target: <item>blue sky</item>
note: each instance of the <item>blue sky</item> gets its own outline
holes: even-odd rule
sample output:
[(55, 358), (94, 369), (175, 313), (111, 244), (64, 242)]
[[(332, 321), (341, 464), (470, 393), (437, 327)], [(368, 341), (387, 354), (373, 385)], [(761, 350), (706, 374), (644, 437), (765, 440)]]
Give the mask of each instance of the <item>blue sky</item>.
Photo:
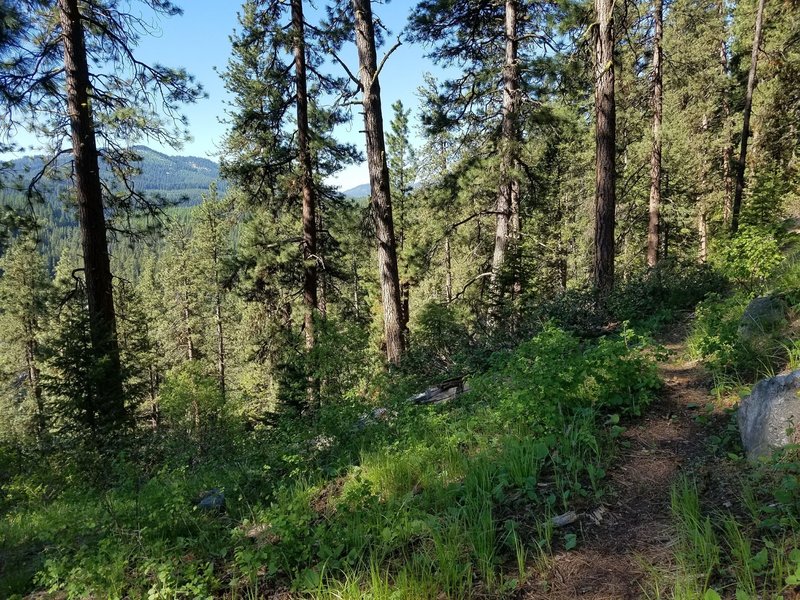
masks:
[[(214, 69), (224, 70), (230, 53), (230, 35), (238, 25), (237, 14), (242, 4), (234, 0), (176, 0), (185, 12), (182, 16), (164, 20), (160, 23), (161, 35), (143, 40), (139, 52), (146, 61), (158, 61), (170, 66), (183, 66), (202, 83), (209, 97), (186, 109), (193, 138), (179, 153), (217, 158), (220, 143), (225, 131), (225, 125), (219, 121), (224, 116), (226, 93), (222, 81)], [(399, 99), (416, 114), (418, 101), (416, 93), (425, 72), (442, 73), (431, 62), (423, 57), (424, 49), (406, 42), (390, 56), (381, 76), (382, 100), (387, 128), (391, 115), (391, 104)], [(404, 28), (408, 14), (415, 3), (410, 0), (395, 0), (388, 4), (375, 4), (375, 12), (395, 36)], [(364, 144), (362, 116), (354, 109), (352, 123), (337, 130), (337, 137), (342, 141), (355, 144), (362, 149)], [(368, 182), (366, 164), (346, 168), (334, 181), (345, 189)], [(354, 49), (344, 55), (352, 71), (357, 73), (357, 61)], [(314, 20), (314, 11), (307, 8), (307, 19)], [(174, 154), (172, 150), (159, 148), (167, 153)]]
[[(159, 146), (156, 142), (143, 139), (143, 143), (167, 154), (193, 155), (219, 160), (220, 147), (226, 127), (222, 121), (225, 117), (227, 93), (218, 72), (225, 69), (231, 50), (230, 36), (238, 26), (237, 16), (242, 0), (174, 0), (184, 11), (184, 15), (158, 21), (153, 35), (143, 38), (137, 50), (137, 56), (146, 63), (158, 62), (171, 67), (185, 67), (203, 86), (209, 97), (185, 108), (192, 139), (179, 150)], [(426, 49), (405, 41), (389, 58), (381, 75), (382, 100), (385, 124), (388, 129), (392, 113), (390, 105), (399, 99), (411, 111), (412, 143), (419, 144), (420, 138), (415, 126), (418, 104), (417, 89), (421, 86), (426, 72), (441, 76), (444, 72), (423, 56)], [(415, 0), (374, 1), (374, 12), (396, 37), (405, 27), (408, 15), (415, 4)], [(364, 150), (363, 118), (355, 106), (351, 123), (337, 129), (336, 136), (340, 141), (354, 144)], [(367, 183), (369, 178), (366, 163), (346, 168), (330, 181), (344, 189)], [(13, 140), (25, 149), (21, 154), (36, 153), (39, 149), (33, 135), (19, 130)], [(319, 12), (313, 6), (324, 6), (326, 0), (306, 0), (306, 18), (312, 23)], [(353, 72), (357, 73), (357, 59), (354, 46), (343, 51), (342, 57)], [(387, 46), (393, 45), (395, 38), (388, 38)], [(379, 49), (379, 62), (384, 53)]]

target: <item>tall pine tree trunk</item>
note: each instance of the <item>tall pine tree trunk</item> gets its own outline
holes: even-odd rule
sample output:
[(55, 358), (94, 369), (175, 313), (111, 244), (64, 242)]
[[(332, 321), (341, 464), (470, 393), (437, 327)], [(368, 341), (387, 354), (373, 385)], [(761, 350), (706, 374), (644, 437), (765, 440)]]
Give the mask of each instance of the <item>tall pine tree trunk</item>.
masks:
[(193, 332), (191, 324), (190, 297), (189, 291), (188, 291), (190, 283), (186, 280), (184, 282), (185, 293), (183, 295), (183, 310), (184, 326), (186, 338), (187, 360), (192, 361), (195, 359), (195, 352), (193, 336)]
[(515, 157), (518, 142), (517, 111), (519, 88), (519, 76), (517, 26), (517, 0), (505, 0), (505, 59), (503, 71), (503, 86), (502, 117), (500, 147), (501, 156), (500, 171), (500, 184), (495, 209), (496, 214), (495, 239), (490, 281), (490, 288), (495, 302), (501, 298), (503, 290), (498, 279), (505, 264), (510, 239), (518, 234), (512, 227), (519, 224), (517, 218), (512, 222), (514, 210), (519, 210), (519, 186), (514, 184), (512, 172), (515, 166)]
[(362, 90), (368, 168), (370, 174), (371, 200), (378, 246), (378, 268), (382, 297), (385, 340), (387, 359), (392, 364), (398, 364), (404, 350), (403, 317), (399, 280), (397, 254), (392, 213), (388, 168), (386, 158), (384, 132), (374, 28), (370, 0), (352, 0), (355, 19), (356, 44), (359, 58), (359, 73)]
[(301, 170), (303, 238), (304, 275), (303, 296), (305, 309), (304, 318), (305, 344), (307, 350), (313, 349), (315, 343), (314, 324), (314, 316), (318, 301), (316, 208), (311, 154), (309, 138), (307, 82), (303, 6), (302, 0), (291, 0), (292, 25), (294, 38), (294, 58), (298, 144), (298, 156)]
[(734, 194), (733, 171), (732, 167), (734, 150), (731, 129), (731, 110), (729, 94), (729, 77), (730, 79), (728, 53), (725, 36), (727, 29), (725, 14), (725, 0), (720, 0), (718, 4), (718, 13), (723, 29), (723, 35), (719, 41), (719, 59), (723, 88), (721, 92), (721, 103), (724, 122), (723, 132), (724, 140), (722, 155), (723, 176), (724, 184), (723, 213), (723, 221), (726, 226), (730, 224), (731, 220)]
[(25, 346), (26, 364), (28, 372), (28, 376), (29, 388), (33, 396), (36, 406), (36, 419), (37, 439), (41, 447), (44, 445), (47, 431), (45, 408), (40, 376), (40, 370), (36, 358), (38, 353), (35, 332), (37, 327), (35, 323), (29, 323), (25, 325), (25, 333), (26, 337)]
[(662, 45), (663, 31), (663, 0), (654, 0), (653, 14), (655, 23), (655, 32), (653, 54), (653, 88), (652, 105), (653, 111), (651, 164), (650, 169), (651, 185), (650, 189), (647, 258), (647, 263), (650, 268), (655, 267), (658, 259), (660, 206), (661, 202), (662, 137), (663, 83)]
[(763, 35), (763, 16), (765, 0), (759, 0), (757, 10), (753, 45), (743, 115), (743, 121), (740, 152), (737, 168), (736, 185), (731, 218), (731, 230), (734, 234), (738, 229), (745, 182), (745, 175), (748, 140), (750, 133), (750, 123), (753, 95), (756, 83), (757, 62)]
[(78, 7), (78, 0), (58, 0), (58, 4), (63, 40), (68, 113), (70, 122), (79, 223), (82, 244), (92, 347), (98, 366), (102, 365), (102, 374), (98, 375), (100, 382), (96, 409), (100, 422), (110, 429), (126, 420), (119, 346), (117, 336), (112, 283), (98, 156), (91, 106), (90, 93), (91, 88), (82, 20)]
[(698, 219), (698, 228), (699, 244), (698, 259), (701, 264), (706, 264), (708, 257), (708, 226), (707, 215), (705, 211), (701, 209)]
[(217, 362), (220, 390), (223, 400), (226, 398), (226, 360), (223, 323), (222, 310), (222, 299), (219, 290), (219, 282), (217, 282), (217, 288), (215, 294), (215, 323), (217, 342)]
[(452, 304), (453, 296), (452, 278), (451, 255), (450, 237), (449, 235), (445, 237), (444, 251), (445, 281), (445, 298), (448, 305)]
[(614, 57), (613, 0), (595, 0), (596, 15), (595, 34), (595, 102), (596, 124), (596, 181), (593, 274), (594, 284), (602, 296), (610, 293), (614, 286), (615, 224), (616, 196), (615, 191), (615, 155), (616, 133), (615, 80)]

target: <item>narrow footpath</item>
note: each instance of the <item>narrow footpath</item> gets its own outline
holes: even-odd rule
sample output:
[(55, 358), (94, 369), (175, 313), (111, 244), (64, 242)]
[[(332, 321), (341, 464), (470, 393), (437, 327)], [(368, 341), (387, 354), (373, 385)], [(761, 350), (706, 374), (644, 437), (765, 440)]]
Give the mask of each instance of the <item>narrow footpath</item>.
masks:
[(684, 361), (683, 334), (676, 332), (681, 338), (661, 340), (671, 354), (669, 360), (660, 366), (664, 387), (643, 418), (622, 435), (630, 444), (622, 449), (609, 474), (612, 493), (595, 518), (584, 516), (576, 527), (580, 544), (575, 550), (555, 553), (545, 578), (531, 583), (521, 596), (527, 600), (564, 600), (577, 598), (593, 600), (631, 600), (644, 598), (653, 576), (653, 566), (669, 569), (673, 562), (673, 547), (676, 543), (671, 525), (670, 490), (678, 475), (685, 470), (702, 475), (707, 458), (705, 440), (709, 432), (694, 421), (699, 409), (710, 401), (708, 376), (697, 363)]

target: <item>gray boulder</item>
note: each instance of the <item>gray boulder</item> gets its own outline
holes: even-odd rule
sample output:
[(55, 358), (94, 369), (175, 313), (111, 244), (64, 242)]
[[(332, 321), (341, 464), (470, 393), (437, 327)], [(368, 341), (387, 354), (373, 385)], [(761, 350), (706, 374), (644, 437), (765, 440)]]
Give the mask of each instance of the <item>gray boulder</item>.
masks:
[(787, 305), (779, 296), (764, 296), (752, 299), (746, 308), (739, 324), (738, 333), (740, 339), (748, 341), (755, 337), (775, 330), (786, 319)]
[(197, 502), (197, 506), (201, 511), (210, 512), (222, 512), (225, 508), (225, 497), (223, 492), (216, 488), (215, 488), (203, 493)]
[(795, 431), (796, 426), (800, 426), (800, 369), (791, 373), (774, 377), (760, 381), (754, 386), (750, 395), (741, 402), (737, 416), (742, 442), (748, 458), (752, 460), (768, 455), (774, 450), (798, 441), (798, 435)]

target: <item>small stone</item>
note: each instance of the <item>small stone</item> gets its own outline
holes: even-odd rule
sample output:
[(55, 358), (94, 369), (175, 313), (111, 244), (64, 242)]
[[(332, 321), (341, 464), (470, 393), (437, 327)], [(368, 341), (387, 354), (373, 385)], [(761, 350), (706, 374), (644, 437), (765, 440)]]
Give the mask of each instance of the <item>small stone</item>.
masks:
[(569, 511), (569, 512), (556, 516), (552, 518), (552, 523), (554, 527), (562, 527), (573, 523), (577, 521), (579, 517), (575, 511)]

